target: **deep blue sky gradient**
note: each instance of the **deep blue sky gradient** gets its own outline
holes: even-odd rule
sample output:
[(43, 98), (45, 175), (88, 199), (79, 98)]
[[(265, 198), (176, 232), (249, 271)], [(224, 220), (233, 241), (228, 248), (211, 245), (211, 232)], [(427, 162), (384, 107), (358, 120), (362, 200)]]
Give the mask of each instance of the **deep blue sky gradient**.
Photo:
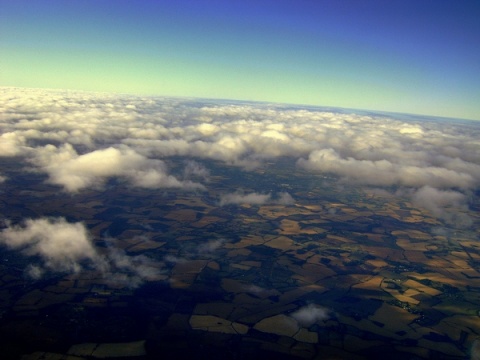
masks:
[(175, 1), (91, 0), (0, 0), (0, 85), (65, 88), (150, 94), (226, 98), (274, 101), (404, 112), (480, 119), (480, 1), (472, 0), (458, 1), (397, 1), (354, 0), (320, 1), (294, 0), (258, 1), (179, 0)]

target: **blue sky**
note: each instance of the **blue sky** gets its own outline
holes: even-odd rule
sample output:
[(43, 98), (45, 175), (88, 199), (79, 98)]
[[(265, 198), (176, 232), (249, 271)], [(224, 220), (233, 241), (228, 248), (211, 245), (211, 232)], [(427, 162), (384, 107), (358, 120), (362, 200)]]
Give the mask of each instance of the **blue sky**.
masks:
[(308, 0), (242, 1), (193, 0), (161, 1), (107, 0), (89, 1), (67, 0), (0, 0), (0, 86), (58, 88), (143, 94), (255, 100), (402, 112), (475, 119), (480, 119), (480, 1), (402, 1)]

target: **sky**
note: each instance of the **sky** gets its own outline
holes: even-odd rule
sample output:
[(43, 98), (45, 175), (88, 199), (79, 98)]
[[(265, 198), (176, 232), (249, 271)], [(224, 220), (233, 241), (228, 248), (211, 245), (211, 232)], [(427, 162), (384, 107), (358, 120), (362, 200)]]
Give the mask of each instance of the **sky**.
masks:
[(159, 1), (109, 0), (88, 1), (82, 0), (0, 0), (0, 85), (4, 86), (84, 90), (106, 92), (262, 101), (389, 111), (480, 120), (480, 2), (475, 0), (394, 1), (244, 0), (189, 0)]

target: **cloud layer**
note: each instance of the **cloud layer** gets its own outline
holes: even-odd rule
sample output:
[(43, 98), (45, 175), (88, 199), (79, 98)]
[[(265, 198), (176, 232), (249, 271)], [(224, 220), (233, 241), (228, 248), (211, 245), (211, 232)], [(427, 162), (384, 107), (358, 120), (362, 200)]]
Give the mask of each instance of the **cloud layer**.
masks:
[[(451, 213), (465, 209), (470, 195), (477, 189), (480, 182), (480, 127), (474, 122), (406, 118), (396, 119), (390, 116), (330, 112), (319, 109), (298, 109), (285, 106), (194, 102), (178, 99), (24, 89), (0, 88), (1, 129), (0, 156), (24, 159), (25, 168), (47, 174), (49, 182), (59, 186), (66, 192), (78, 192), (88, 188), (102, 186), (109, 178), (117, 178), (135, 187), (150, 188), (181, 188), (189, 190), (203, 190), (208, 187), (209, 170), (202, 165), (203, 159), (214, 160), (240, 167), (247, 171), (287, 156), (295, 161), (299, 169), (338, 177), (341, 182), (376, 187), (403, 189), (403, 193), (447, 222), (454, 223), (459, 219), (452, 218)], [(273, 201), (269, 194), (257, 193), (243, 194), (225, 194), (220, 201), (223, 205), (243, 203), (260, 204)], [(163, 160), (175, 156), (185, 157), (183, 175), (172, 175)], [(2, 179), (8, 183), (8, 174), (2, 173)], [(450, 197), (448, 201), (439, 200), (439, 193), (443, 198)], [(469, 220), (465, 218), (460, 222), (467, 225)]]

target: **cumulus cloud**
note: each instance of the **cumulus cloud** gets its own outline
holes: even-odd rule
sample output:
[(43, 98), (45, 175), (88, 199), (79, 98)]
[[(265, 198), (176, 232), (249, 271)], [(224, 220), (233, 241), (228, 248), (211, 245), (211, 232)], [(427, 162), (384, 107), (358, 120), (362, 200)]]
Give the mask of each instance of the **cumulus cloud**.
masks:
[(336, 174), (345, 177), (349, 180), (356, 183), (380, 186), (398, 185), (415, 187), (424, 186), (429, 184), (440, 188), (457, 187), (466, 189), (474, 186), (475, 180), (471, 174), (434, 166), (421, 166), (409, 165), (405, 163), (394, 163), (386, 159), (376, 160), (357, 159), (353, 157), (342, 158), (333, 148), (326, 149), (316, 150), (310, 153), (308, 159), (298, 159), (298, 165), (303, 168), (310, 170)]
[(106, 279), (113, 283), (125, 285), (135, 289), (146, 281), (150, 281), (157, 280), (161, 270), (158, 263), (157, 263), (148, 257), (143, 255), (128, 256), (123, 249), (115, 248), (110, 248), (107, 254), (107, 258), (109, 262), (110, 266), (108, 270), (104, 275)]
[(278, 193), (276, 197), (274, 197), (270, 194), (261, 194), (256, 192), (245, 194), (241, 192), (237, 191), (237, 192), (225, 194), (220, 197), (219, 206), (232, 205), (248, 204), (255, 205), (274, 204), (285, 205), (290, 205), (294, 204), (294, 199), (288, 192), (284, 192)]
[(8, 132), (0, 135), (0, 157), (8, 157), (15, 156), (20, 154), (24, 151), (23, 147), (25, 142), (25, 138), (19, 134), (15, 132)]
[[(480, 129), (476, 124), (411, 118), (407, 121), (381, 115), (367, 115), (326, 111), (318, 108), (302, 109), (276, 105), (226, 104), (192, 106), (191, 100), (173, 99), (27, 89), (0, 88), (0, 107), (4, 116), (0, 120), (0, 156), (32, 159), (30, 163), (19, 161), (22, 166), (32, 167), (47, 174), (50, 182), (61, 186), (67, 191), (76, 192), (92, 186), (101, 186), (108, 178), (117, 177), (133, 186), (148, 188), (182, 188), (202, 190), (209, 177), (209, 171), (197, 161), (209, 160), (240, 167), (248, 171), (284, 157), (292, 159), (300, 169), (341, 178), (344, 182), (379, 188), (396, 187), (404, 188), (413, 194), (420, 190), (415, 199), (422, 197), (426, 186), (441, 191), (454, 191), (466, 196), (456, 208), (468, 207), (468, 194), (475, 193), (480, 182), (480, 151), (478, 144)], [(268, 194), (254, 193), (248, 194), (225, 194), (221, 200), (223, 204), (283, 202)], [(183, 173), (170, 174), (166, 166), (167, 158), (183, 157), (193, 161), (186, 163)], [(430, 205), (431, 211), (444, 219), (452, 206), (440, 201)], [(292, 203), (291, 199), (283, 198), (286, 204)]]
[(202, 181), (208, 181), (210, 176), (210, 172), (209, 171), (206, 167), (199, 163), (193, 160), (188, 160), (186, 162), (183, 174), (185, 179), (189, 179), (193, 177), (202, 179)]
[(100, 254), (94, 246), (90, 234), (82, 222), (70, 223), (63, 218), (42, 218), (38, 219), (29, 219), (19, 225), (9, 225), (0, 232), (0, 243), (11, 249), (20, 251), (24, 256), (37, 257), (41, 260), (38, 264), (31, 264), (25, 269), (27, 274), (34, 279), (39, 279), (47, 273), (77, 273), (85, 269), (98, 271), (100, 275), (113, 283), (119, 283), (133, 288), (138, 286), (144, 282), (157, 279), (161, 272), (160, 265), (151, 259), (143, 255), (131, 256), (127, 255), (124, 250), (113, 247), (107, 248), (105, 254)]
[(271, 198), (271, 194), (262, 194), (254, 192), (247, 194), (243, 194), (238, 192), (236, 193), (231, 193), (222, 195), (220, 199), (219, 205), (222, 206), (233, 204), (245, 204), (258, 205), (262, 205), (268, 202)]
[(449, 224), (454, 225), (460, 228), (465, 228), (472, 225), (473, 221), (467, 213), (468, 208), (466, 204), (466, 196), (458, 191), (446, 190), (441, 190), (428, 186), (424, 186), (415, 192), (412, 197), (413, 202), (419, 207), (427, 209), (434, 215), (445, 220)]
[(287, 192), (282, 192), (278, 194), (278, 198), (275, 202), (278, 204), (283, 205), (293, 205), (295, 202), (294, 198)]
[(66, 144), (58, 148), (51, 145), (38, 149), (35, 160), (49, 175), (49, 181), (54, 184), (63, 186), (66, 191), (76, 192), (85, 188), (101, 186), (109, 177), (122, 177), (129, 181), (136, 186), (146, 188), (171, 188), (204, 189), (203, 185), (189, 181), (181, 181), (173, 176), (166, 173), (166, 167), (162, 161), (149, 159), (128, 148), (119, 149), (111, 147), (90, 152), (79, 156), (71, 144)]
[(225, 240), (223, 239), (219, 239), (215, 240), (212, 240), (207, 242), (200, 245), (199, 246), (197, 250), (199, 254), (206, 254), (211, 253), (215, 251), (221, 247), (225, 242)]
[(248, 284), (243, 287), (243, 289), (245, 292), (253, 294), (259, 296), (263, 296), (265, 297), (278, 295), (280, 294), (278, 290), (272, 289), (266, 289), (256, 285), (252, 284)]
[(166, 255), (164, 258), (165, 261), (174, 264), (181, 263), (185, 263), (190, 261), (184, 258), (179, 257), (172, 255)]
[(317, 322), (326, 320), (330, 318), (330, 312), (328, 309), (318, 306), (314, 304), (310, 304), (303, 307), (289, 315), (293, 318), (301, 325), (307, 327)]
[[(24, 224), (12, 226), (3, 229), (0, 235), (0, 241), (10, 249), (19, 250), (25, 255), (30, 256), (37, 256), (41, 258), (43, 265), (46, 269), (51, 271), (72, 272), (79, 272), (82, 268), (84, 264), (104, 269), (106, 265), (105, 261), (100, 257), (93, 246), (87, 230), (82, 223), (69, 223), (63, 218), (55, 219), (38, 219), (34, 220), (30, 219), (26, 220)], [(41, 275), (41, 269), (38, 267), (34, 267), (29, 270), (35, 276)]]

